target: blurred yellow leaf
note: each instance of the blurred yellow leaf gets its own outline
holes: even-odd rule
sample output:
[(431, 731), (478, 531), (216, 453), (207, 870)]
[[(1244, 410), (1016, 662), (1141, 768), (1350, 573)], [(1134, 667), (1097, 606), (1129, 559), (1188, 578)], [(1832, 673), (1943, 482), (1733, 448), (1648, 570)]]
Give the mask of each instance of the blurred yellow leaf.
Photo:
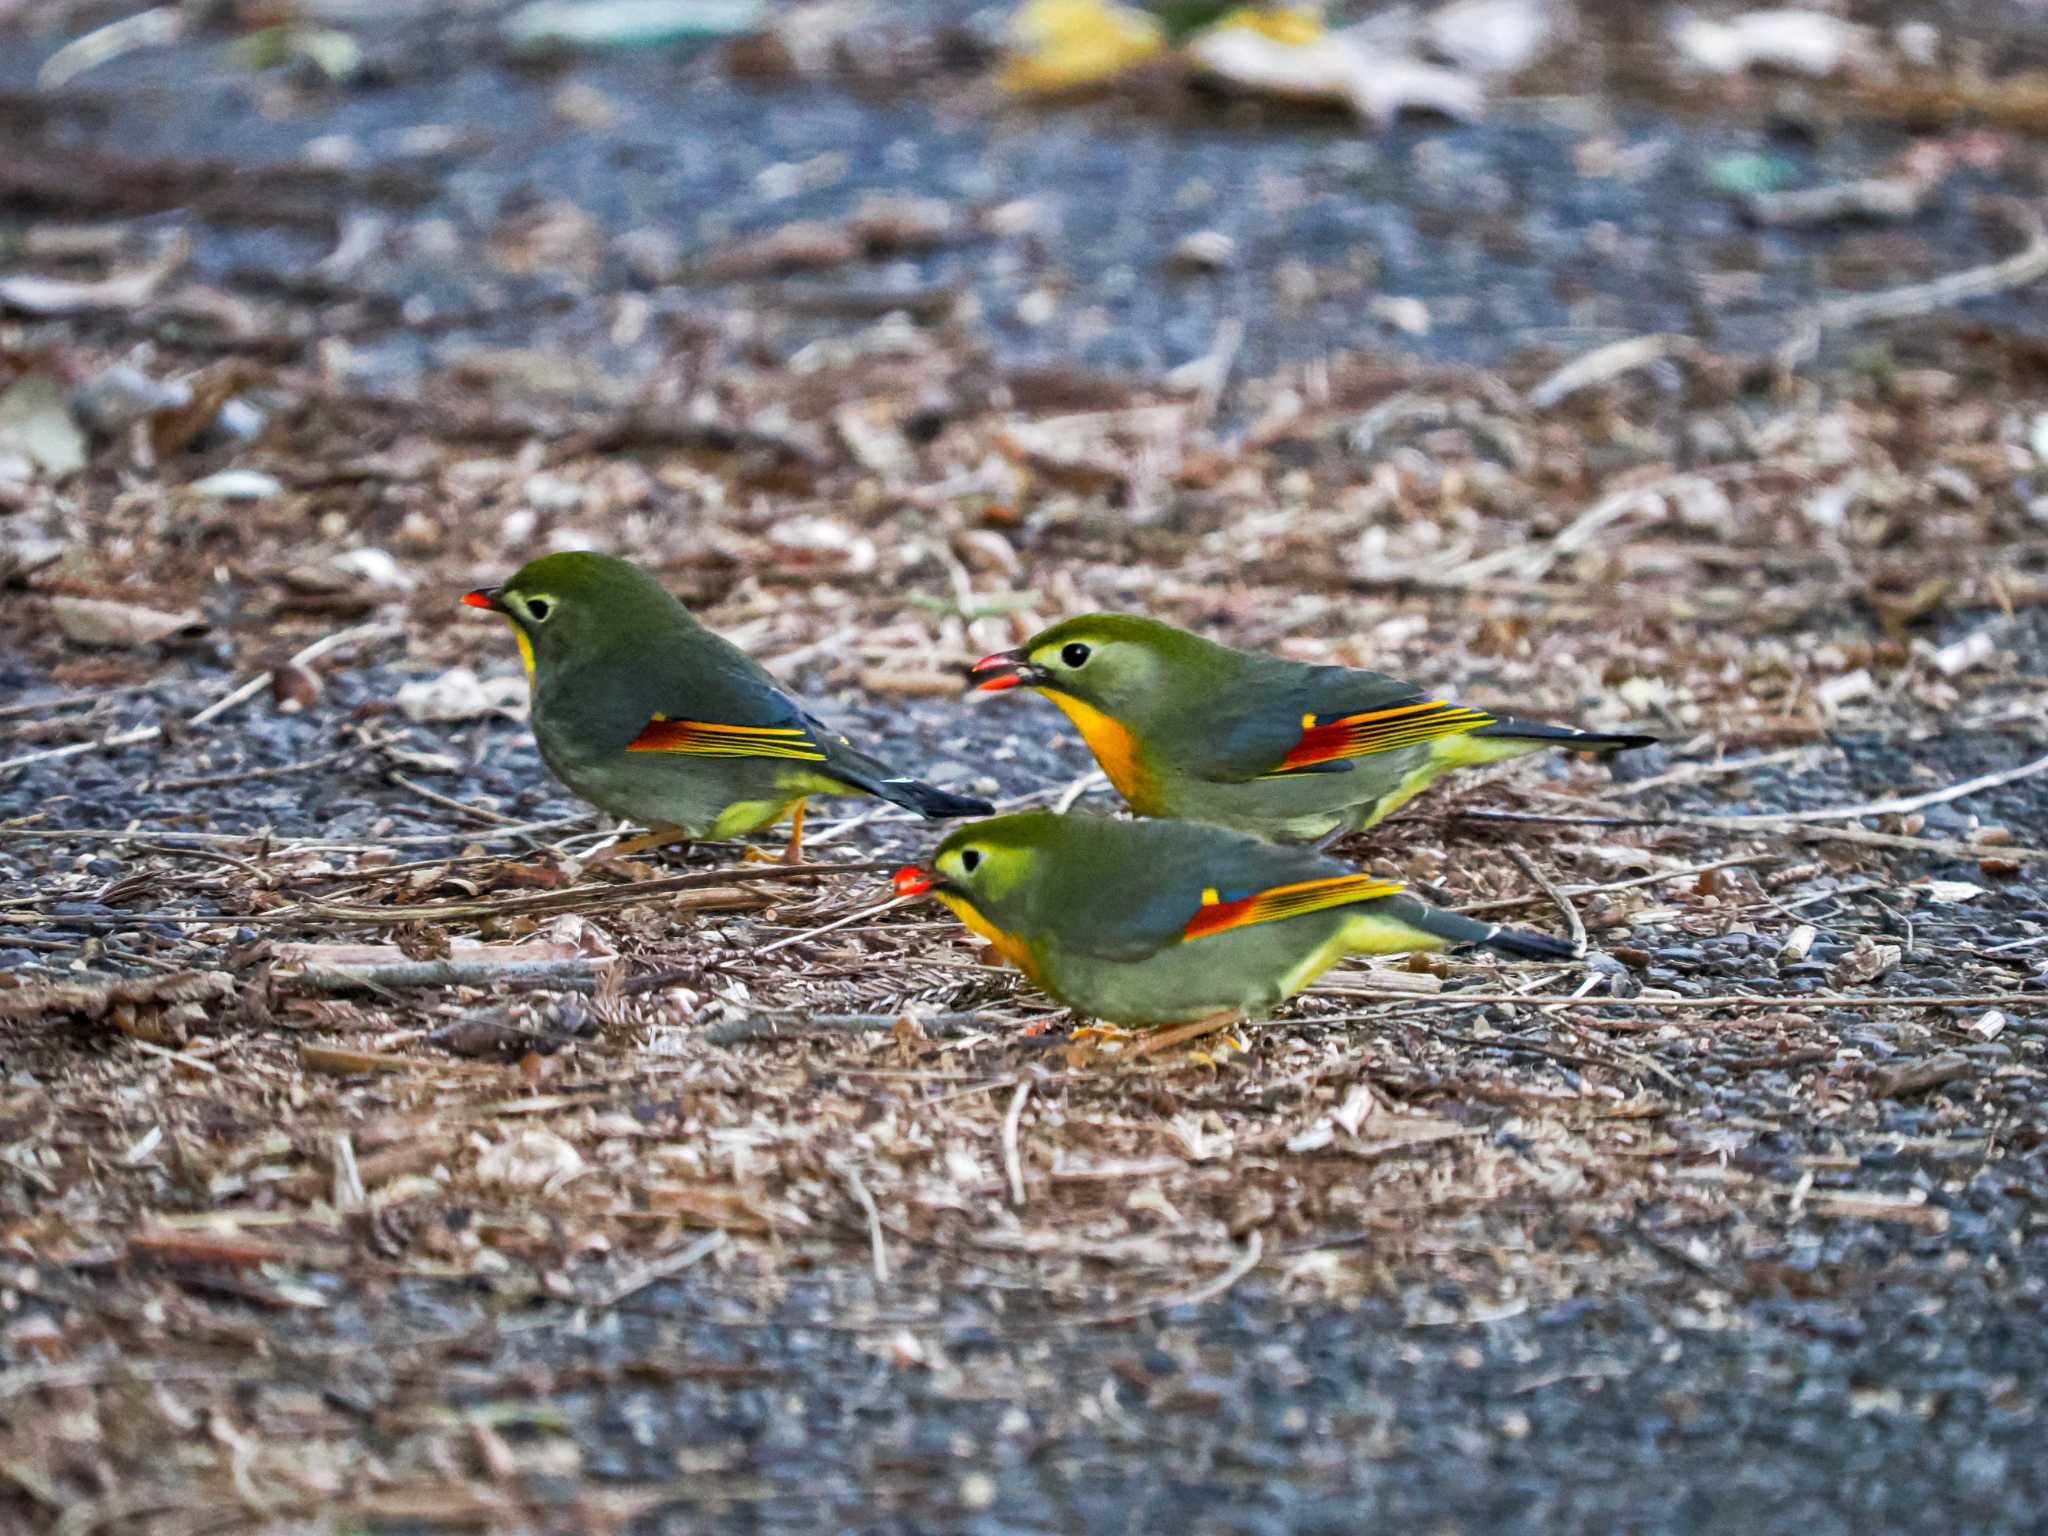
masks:
[(1012, 51), (999, 79), (1004, 88), (1022, 94), (1049, 94), (1081, 89), (1111, 80), (1160, 54), (1166, 48), (1162, 28), (1149, 14), (1102, 0), (1027, 0), (1011, 21)]

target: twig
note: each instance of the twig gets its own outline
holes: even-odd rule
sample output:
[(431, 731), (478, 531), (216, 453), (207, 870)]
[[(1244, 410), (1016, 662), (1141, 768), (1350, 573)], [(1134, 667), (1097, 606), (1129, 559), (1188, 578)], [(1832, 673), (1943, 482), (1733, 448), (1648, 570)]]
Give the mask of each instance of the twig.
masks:
[[(1667, 871), (1596, 884), (1565, 887), (1562, 894), (1574, 897), (1605, 893), (1688, 878), (1729, 867), (1766, 864), (1780, 861), (1783, 856), (1770, 854), (1736, 855)], [(1514, 908), (1534, 903), (1542, 897), (1519, 896), (1456, 906), (1449, 909), (1464, 915)]]
[(1868, 846), (1973, 860), (1996, 857), (2022, 862), (2048, 859), (2048, 850), (2010, 845), (1994, 845), (1873, 832), (1857, 826), (1830, 827), (1795, 826), (1785, 829), (1802, 842), (1847, 842)]
[(1108, 782), (1105, 774), (1098, 770), (1091, 770), (1079, 776), (1060, 791), (1052, 806), (1056, 813), (1063, 814), (1070, 810), (1082, 794), (1095, 787)]
[(1505, 850), (1510, 858), (1559, 908), (1567, 924), (1574, 950), (1574, 958), (1583, 958), (1586, 950), (1586, 931), (1579, 913), (1569, 897), (1520, 849), (1511, 847)]
[(1085, 1325), (1095, 1325), (1132, 1320), (1165, 1309), (1197, 1305), (1225, 1294), (1256, 1267), (1264, 1256), (1263, 1234), (1255, 1228), (1248, 1234), (1242, 1249), (1224, 1269), (1209, 1280), (1183, 1291), (1153, 1297), (1124, 1308), (1088, 1314), (1084, 1317), (1064, 1321)]
[[(1718, 1008), (1796, 1010), (1814, 1008), (1953, 1008), (1971, 1006), (2041, 1004), (2044, 995), (2038, 991), (1945, 996), (1815, 995), (1764, 997), (1746, 994), (1730, 994), (1700, 997), (1652, 998), (1647, 997), (1599, 998), (1560, 994), (1538, 995), (1510, 993), (1444, 992), (1429, 998), (1434, 1005), (1461, 1007), (1474, 1004), (1561, 1005), (1596, 1008), (1693, 1009)], [(1341, 995), (1413, 1004), (1418, 1000), (1415, 992), (1386, 989), (1346, 988)], [(1316, 1017), (1301, 1022), (1330, 1023), (1339, 1019)]]
[[(901, 1012), (849, 1014), (820, 1014), (791, 1010), (784, 1012), (761, 1011), (716, 1025), (702, 1037), (711, 1045), (727, 1045), (761, 1040), (774, 1041), (825, 1037), (846, 1033), (884, 1032), (897, 1026), (905, 1015)], [(928, 1033), (948, 1037), (982, 1033), (1009, 1020), (993, 1019), (984, 1013), (967, 1011), (918, 1016), (919, 1026)], [(664, 985), (693, 979), (694, 973), (681, 974), (665, 973), (666, 978), (635, 978), (625, 989), (628, 995), (655, 988), (641, 986), (642, 982), (657, 981)]]
[(0, 720), (94, 704), (134, 695), (159, 691), (169, 686), (169, 680), (159, 679), (154, 681), (65, 694), (52, 698), (28, 701), (0, 706)]
[(1778, 765), (1810, 756), (1817, 761), (1827, 755), (1826, 749), (1808, 745), (1789, 748), (1780, 751), (1747, 758), (1726, 758), (1710, 763), (1683, 764), (1657, 776), (1632, 782), (1604, 792), (1602, 798), (1610, 800), (1631, 799), (1652, 790), (1696, 783), (1705, 779)]
[(1133, 1061), (1170, 1049), (1194, 1039), (1201, 1038), (1242, 1022), (1243, 1015), (1235, 1010), (1225, 1010), (1175, 1027), (1153, 1031), (1142, 1038), (1129, 1050), (1125, 1060)]
[(1550, 539), (1537, 544), (1518, 544), (1463, 563), (1441, 579), (1445, 584), (1467, 586), (1511, 569), (1519, 580), (1534, 581), (1545, 575), (1558, 559), (1592, 544), (1599, 535), (1650, 499), (1664, 496), (1689, 484), (1738, 481), (1786, 471), (1785, 465), (1769, 461), (1750, 465), (1731, 465), (1708, 470), (1678, 472), (1606, 495)]
[(1774, 359), (1780, 368), (1789, 372), (1817, 354), (1824, 333), (1880, 319), (1910, 318), (2024, 286), (2048, 273), (2048, 231), (2032, 207), (2017, 198), (1998, 198), (1990, 206), (2024, 235), (2026, 246), (2014, 256), (1929, 281), (1821, 303), (1795, 317), (1793, 334), (1778, 349)]
[(1530, 389), (1524, 401), (1530, 410), (1545, 411), (1583, 390), (1668, 357), (1695, 355), (1701, 346), (1695, 337), (1677, 333), (1658, 333), (1632, 337), (1597, 348), (1569, 361)]
[(130, 1046), (143, 1052), (216, 1077), (221, 1075), (219, 1069), (203, 1059), (182, 1051), (162, 1046), (133, 1034), (127, 1034), (125, 1038)]
[(335, 1210), (344, 1213), (359, 1212), (367, 1208), (367, 1195), (351, 1136), (346, 1130), (334, 1132), (330, 1140), (332, 1163), (332, 1197)]
[(1742, 200), (1742, 211), (1750, 221), (1771, 226), (1804, 226), (1848, 218), (1905, 220), (1918, 214), (1936, 184), (1931, 180), (1909, 176), (1867, 178), (1806, 188), (1751, 193)]
[(753, 950), (753, 956), (764, 955), (794, 944), (855, 924), (909, 903), (918, 898), (910, 897), (896, 897), (872, 907), (863, 908), (826, 924), (806, 928)]
[(594, 985), (598, 968), (610, 962), (589, 956), (564, 959), (492, 960), (443, 959), (352, 965), (315, 965), (271, 972), (272, 983), (286, 991), (333, 992), (396, 990), (450, 986), (487, 987), (517, 983), (556, 985), (568, 990), (588, 990)]
[(1032, 1084), (1028, 1078), (1018, 1083), (1005, 1115), (1001, 1136), (1002, 1151), (1012, 1204), (1021, 1208), (1027, 1202), (1019, 1146), (1019, 1137), (1022, 1114), (1031, 1092)]
[(888, 1283), (889, 1267), (883, 1228), (878, 1208), (858, 1170), (851, 1162), (834, 1159), (833, 1169), (847, 1186), (864, 1213), (867, 1223), (870, 1241), (873, 1272), (878, 1285)]
[(170, 829), (141, 829), (0, 827), (0, 840), (19, 839), (65, 841), (122, 840), (147, 830), (150, 835), (204, 844), (237, 844), (263, 843), (275, 852), (363, 852), (399, 847), (425, 847), (459, 843), (493, 843), (583, 825), (592, 819), (589, 812), (489, 830), (474, 830), (386, 837), (371, 843), (351, 843), (322, 838), (274, 839), (267, 832), (205, 833)]
[[(0, 774), (36, 763), (73, 757), (98, 750), (119, 748), (159, 739), (165, 734), (160, 724), (138, 728), (96, 740), (43, 749), (0, 761)], [(397, 626), (380, 623), (368, 623), (330, 635), (293, 655), (285, 665), (303, 667), (346, 644), (361, 640), (392, 637), (404, 632)], [(201, 728), (260, 693), (274, 681), (275, 671), (264, 671), (183, 721), (186, 728)]]
[(246, 782), (273, 779), (324, 768), (352, 755), (360, 749), (345, 747), (318, 757), (275, 766), (254, 768), (211, 775), (148, 781), (147, 788), (154, 792), (175, 792), (224, 787)]
[[(1814, 810), (1753, 816), (1738, 815), (1693, 817), (1688, 820), (1738, 827), (1774, 827), (1792, 823), (1857, 819), (1868, 816), (1908, 813), (2022, 780), (2048, 770), (2048, 754), (2017, 767), (1990, 773), (1922, 794)], [(1980, 851), (1996, 851), (1988, 847)]]
[(395, 770), (387, 770), (387, 777), (394, 783), (424, 800), (460, 815), (494, 826), (505, 826), (513, 823), (515, 819), (499, 812), (465, 802), (422, 785)]
[(615, 1307), (652, 1285), (682, 1273), (722, 1247), (728, 1241), (728, 1234), (722, 1228), (705, 1233), (677, 1249), (644, 1262), (593, 1295), (583, 1304), (597, 1308)]

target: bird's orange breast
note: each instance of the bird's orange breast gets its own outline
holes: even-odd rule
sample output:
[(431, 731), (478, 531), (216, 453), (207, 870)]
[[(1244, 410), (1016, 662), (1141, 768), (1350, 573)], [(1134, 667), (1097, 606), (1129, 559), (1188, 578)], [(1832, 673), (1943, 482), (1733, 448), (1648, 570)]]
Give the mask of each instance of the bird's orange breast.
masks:
[(1040, 979), (1036, 959), (1027, 942), (1019, 936), (1000, 929), (960, 896), (942, 890), (934, 893), (950, 908), (965, 926), (988, 943), (1011, 965), (1035, 982)]
[(1114, 787), (1133, 808), (1147, 815), (1152, 779), (1141, 758), (1137, 740), (1127, 726), (1088, 704), (1061, 692), (1049, 690), (1049, 696), (1075, 726)]

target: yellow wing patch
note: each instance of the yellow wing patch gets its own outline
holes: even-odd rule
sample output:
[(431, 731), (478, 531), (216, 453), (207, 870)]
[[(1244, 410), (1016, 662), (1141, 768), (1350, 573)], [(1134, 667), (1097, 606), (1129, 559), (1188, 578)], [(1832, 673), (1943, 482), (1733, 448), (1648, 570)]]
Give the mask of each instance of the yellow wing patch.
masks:
[(626, 748), (627, 752), (649, 752), (715, 756), (764, 757), (826, 762), (825, 754), (802, 728), (744, 726), (685, 720), (671, 720), (657, 713)]
[(1222, 901), (1214, 887), (1204, 891), (1202, 909), (1185, 925), (1183, 940), (1193, 940), (1256, 923), (1279, 920), (1311, 912), (1373, 900), (1402, 892), (1403, 885), (1364, 874), (1355, 874), (1279, 886), (1229, 901)]

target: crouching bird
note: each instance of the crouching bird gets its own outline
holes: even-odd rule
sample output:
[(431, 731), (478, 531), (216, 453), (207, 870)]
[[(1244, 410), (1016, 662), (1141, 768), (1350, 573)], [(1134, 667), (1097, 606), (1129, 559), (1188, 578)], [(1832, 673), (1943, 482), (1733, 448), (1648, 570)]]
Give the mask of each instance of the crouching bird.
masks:
[(1130, 822), (1040, 811), (1002, 817), (957, 828), (944, 839), (928, 868), (905, 867), (893, 877), (898, 896), (932, 894), (1043, 990), (1079, 1013), (1115, 1024), (1158, 1025), (1261, 1014), (1310, 984), (1343, 957), (1482, 945), (1518, 957), (1555, 960), (1573, 957), (1573, 945), (1547, 936), (1511, 930), (1430, 907), (1393, 882), (1357, 872), (1334, 858), (1194, 822)]
[(1595, 733), (1501, 716), (1437, 698), (1414, 685), (1371, 671), (1308, 664), (1232, 649), (1158, 621), (1128, 615), (1094, 614), (1063, 621), (1014, 650), (988, 656), (973, 667), (969, 680), (982, 692), (1025, 686), (1045, 693), (1072, 720), (1118, 793), (1140, 815), (1204, 821), (1288, 842), (1327, 841), (1374, 825), (1447, 772), (1555, 748), (1606, 753), (1653, 745), (1653, 737)]
[(621, 559), (570, 551), (534, 559), (502, 585), (470, 591), (461, 601), (508, 619), (529, 678), (535, 741), (546, 765), (574, 794), (613, 815), (646, 823), (651, 832), (610, 849), (616, 856), (687, 838), (730, 837), (763, 829), (794, 813), (787, 862), (799, 858), (804, 800), (811, 794), (869, 794), (932, 818), (987, 815), (994, 807), (896, 773), (820, 722), (737, 647), (701, 626), (653, 575)]

